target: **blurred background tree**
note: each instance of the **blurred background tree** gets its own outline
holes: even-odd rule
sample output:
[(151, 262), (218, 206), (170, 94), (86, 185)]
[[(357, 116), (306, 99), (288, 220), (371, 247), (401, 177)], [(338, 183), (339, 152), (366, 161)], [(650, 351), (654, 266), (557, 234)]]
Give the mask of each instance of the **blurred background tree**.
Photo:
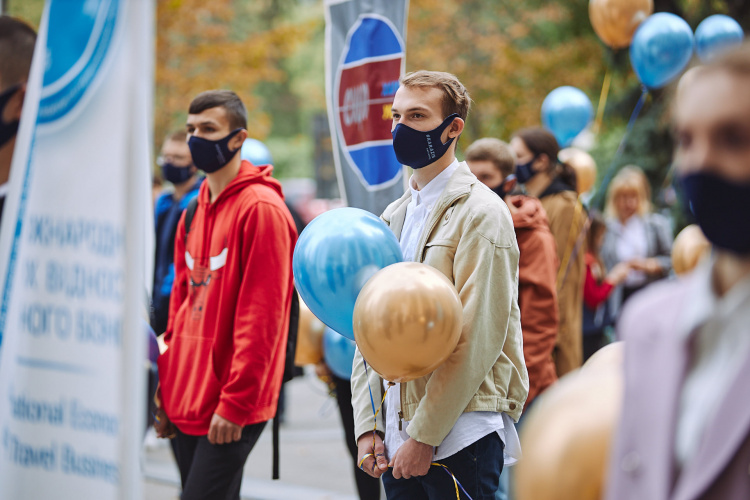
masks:
[[(522, 127), (540, 125), (541, 102), (552, 89), (567, 84), (584, 90), (597, 107), (604, 75), (611, 70), (612, 84), (601, 129), (590, 146), (601, 172), (609, 167), (641, 90), (631, 68), (627, 49), (614, 51), (599, 41), (590, 24), (587, 0), (411, 0), (407, 33), (407, 71), (425, 68), (453, 72), (466, 84), (475, 102), (460, 148), (480, 137), (493, 136), (507, 140), (512, 132)], [(313, 177), (314, 138), (313, 123), (326, 116), (324, 80), (324, 27), (323, 0), (157, 0), (155, 121), (154, 144), (158, 150), (165, 133), (183, 126), (190, 98), (209, 88), (231, 88), (243, 98), (250, 114), (249, 135), (267, 143), (272, 152), (278, 177)], [(633, 163), (644, 168), (658, 197), (670, 166), (672, 147), (667, 107), (670, 88), (652, 92), (615, 167)], [(672, 12), (686, 19), (693, 29), (710, 14), (720, 13), (735, 17), (746, 30), (750, 25), (750, 2), (743, 0), (654, 0), (655, 12)], [(6, 0), (8, 12), (38, 26), (44, 0)]]

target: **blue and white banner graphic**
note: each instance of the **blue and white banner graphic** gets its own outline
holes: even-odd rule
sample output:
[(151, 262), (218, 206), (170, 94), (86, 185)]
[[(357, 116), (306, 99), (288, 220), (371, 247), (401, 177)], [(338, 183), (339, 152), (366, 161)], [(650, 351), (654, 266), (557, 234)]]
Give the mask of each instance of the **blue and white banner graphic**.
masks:
[(3, 214), (0, 241), (0, 498), (55, 498), (142, 499), (139, 456), (145, 423), (145, 377), (146, 339), (144, 331), (148, 242), (143, 224), (149, 220), (153, 67), (153, 0), (48, 0), (41, 24), (11, 170), (10, 191)]
[(405, 41), (408, 0), (326, 0), (326, 87), (329, 121), (340, 192), (346, 203), (350, 206), (364, 209), (379, 215), (389, 203), (400, 197), (404, 190), (404, 168), (397, 160), (392, 146), (391, 125), (391, 107), (405, 64)]

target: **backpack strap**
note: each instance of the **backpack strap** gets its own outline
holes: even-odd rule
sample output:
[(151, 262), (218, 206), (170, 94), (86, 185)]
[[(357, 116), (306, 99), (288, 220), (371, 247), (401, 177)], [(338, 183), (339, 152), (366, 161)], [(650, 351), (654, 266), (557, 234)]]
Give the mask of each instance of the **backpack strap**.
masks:
[(191, 227), (194, 216), (197, 209), (198, 201), (197, 195), (195, 198), (191, 199), (186, 208), (185, 221), (184, 220), (185, 230), (185, 234), (184, 241), (186, 247), (187, 245), (188, 237)]

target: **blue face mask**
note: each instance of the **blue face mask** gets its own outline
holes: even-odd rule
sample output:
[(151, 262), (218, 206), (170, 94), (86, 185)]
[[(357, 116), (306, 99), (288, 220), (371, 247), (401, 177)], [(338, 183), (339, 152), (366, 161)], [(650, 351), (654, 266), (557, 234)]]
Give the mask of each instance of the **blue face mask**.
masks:
[(452, 144), (454, 138), (449, 139), (444, 145), (440, 139), (443, 132), (459, 115), (455, 113), (446, 118), (437, 128), (426, 132), (418, 131), (403, 124), (397, 124), (392, 133), (394, 151), (399, 162), (414, 169), (419, 169), (431, 164), (444, 155)]
[(511, 190), (506, 191), (505, 186), (511, 181), (516, 179), (515, 175), (512, 174), (507, 177), (496, 187), (490, 189), (494, 192), (503, 200), (509, 194)]
[(527, 183), (530, 179), (534, 177), (538, 172), (532, 169), (532, 165), (536, 159), (535, 155), (528, 163), (522, 164), (516, 166), (516, 178), (519, 184), (523, 184)]
[(193, 162), (197, 168), (207, 173), (213, 173), (226, 166), (240, 149), (230, 150), (227, 143), (238, 133), (244, 128), (237, 128), (222, 139), (214, 141), (194, 136), (191, 136), (188, 142)]
[(737, 183), (715, 174), (701, 172), (685, 175), (678, 178), (684, 194), (683, 199), (686, 211), (692, 213), (708, 240), (717, 247), (744, 256), (750, 255), (750, 187), (750, 183), (742, 184)]
[(4, 92), (0, 93), (0, 147), (2, 147), (16, 135), (19, 127), (19, 121), (15, 120), (7, 123), (2, 120), (2, 116), (7, 105), (7, 104), (19, 88), (22, 85), (18, 84), (5, 90)]
[(164, 179), (173, 184), (178, 185), (188, 181), (193, 177), (193, 170), (192, 165), (184, 166), (178, 166), (160, 159), (158, 163), (161, 167)]

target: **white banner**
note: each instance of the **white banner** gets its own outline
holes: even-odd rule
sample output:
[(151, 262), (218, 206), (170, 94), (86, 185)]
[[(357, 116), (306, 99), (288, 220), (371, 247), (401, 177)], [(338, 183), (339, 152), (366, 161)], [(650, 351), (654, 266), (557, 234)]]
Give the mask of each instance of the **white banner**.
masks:
[(144, 228), (150, 204), (150, 151), (153, 73), (153, 0), (48, 0), (42, 20), (12, 166), (9, 197), (5, 206), (0, 237), (0, 336), (0, 497), (11, 499), (71, 498), (141, 499), (139, 455), (145, 423), (145, 274), (147, 247)]

